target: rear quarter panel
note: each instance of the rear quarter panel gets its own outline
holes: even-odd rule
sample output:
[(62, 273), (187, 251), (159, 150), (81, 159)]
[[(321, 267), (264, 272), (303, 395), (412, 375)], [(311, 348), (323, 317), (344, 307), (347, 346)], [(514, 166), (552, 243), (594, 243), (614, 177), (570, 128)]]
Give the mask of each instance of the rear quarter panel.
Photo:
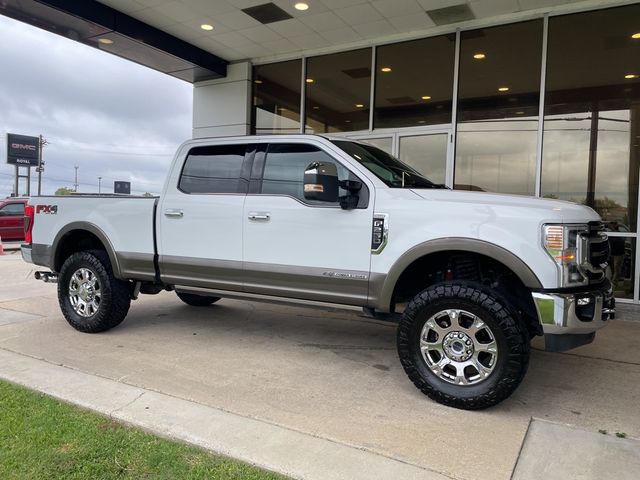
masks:
[(42, 245), (51, 247), (62, 232), (70, 231), (72, 229), (81, 229), (83, 225), (90, 225), (102, 232), (110, 245), (104, 246), (112, 249), (117, 256), (136, 255), (153, 260), (154, 250), (153, 230), (155, 197), (107, 196), (91, 195), (93, 196), (58, 196), (32, 197), (28, 203), (34, 206), (35, 212), (33, 231), (33, 244)]

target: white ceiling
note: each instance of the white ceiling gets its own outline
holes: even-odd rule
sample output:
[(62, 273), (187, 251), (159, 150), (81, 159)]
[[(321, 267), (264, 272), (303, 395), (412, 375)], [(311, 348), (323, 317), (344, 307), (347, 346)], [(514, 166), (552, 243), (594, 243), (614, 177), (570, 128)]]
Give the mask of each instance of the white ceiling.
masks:
[[(361, 42), (401, 34), (426, 32), (435, 26), (425, 11), (463, 3), (465, 0), (306, 0), (310, 7), (307, 11), (299, 11), (294, 8), (295, 0), (272, 0), (276, 4), (295, 18), (264, 25), (244, 13), (241, 9), (266, 3), (270, 0), (100, 0), (101, 2), (227, 60), (256, 59), (281, 55), (289, 55), (305, 51)], [(478, 20), (483, 19), (572, 3), (577, 0), (466, 0)], [(199, 28), (202, 23), (212, 24), (214, 29), (208, 32)]]

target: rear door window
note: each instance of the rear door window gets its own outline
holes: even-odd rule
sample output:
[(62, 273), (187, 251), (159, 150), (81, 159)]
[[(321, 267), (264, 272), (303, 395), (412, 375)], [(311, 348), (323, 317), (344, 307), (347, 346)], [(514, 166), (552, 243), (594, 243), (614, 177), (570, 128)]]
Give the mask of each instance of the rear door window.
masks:
[(195, 147), (190, 150), (185, 161), (179, 182), (178, 188), (185, 193), (194, 194), (221, 194), (246, 193), (247, 181), (242, 179), (242, 168), (247, 148), (247, 144), (237, 144), (233, 145), (223, 145)]

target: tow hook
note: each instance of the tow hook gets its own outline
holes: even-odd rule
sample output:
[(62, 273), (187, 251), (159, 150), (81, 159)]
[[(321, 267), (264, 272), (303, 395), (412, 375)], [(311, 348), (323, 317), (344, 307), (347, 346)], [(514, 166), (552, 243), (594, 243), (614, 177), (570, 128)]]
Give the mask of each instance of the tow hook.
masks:
[(57, 283), (58, 281), (58, 275), (57, 273), (42, 271), (36, 271), (34, 275), (35, 279), (44, 281), (46, 283)]

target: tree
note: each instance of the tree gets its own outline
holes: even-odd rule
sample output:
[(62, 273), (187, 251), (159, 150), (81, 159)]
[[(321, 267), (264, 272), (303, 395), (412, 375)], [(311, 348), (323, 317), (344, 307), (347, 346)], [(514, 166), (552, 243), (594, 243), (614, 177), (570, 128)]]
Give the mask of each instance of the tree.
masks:
[(75, 192), (74, 191), (72, 188), (66, 187), (60, 187), (55, 191), (55, 195), (69, 195)]

